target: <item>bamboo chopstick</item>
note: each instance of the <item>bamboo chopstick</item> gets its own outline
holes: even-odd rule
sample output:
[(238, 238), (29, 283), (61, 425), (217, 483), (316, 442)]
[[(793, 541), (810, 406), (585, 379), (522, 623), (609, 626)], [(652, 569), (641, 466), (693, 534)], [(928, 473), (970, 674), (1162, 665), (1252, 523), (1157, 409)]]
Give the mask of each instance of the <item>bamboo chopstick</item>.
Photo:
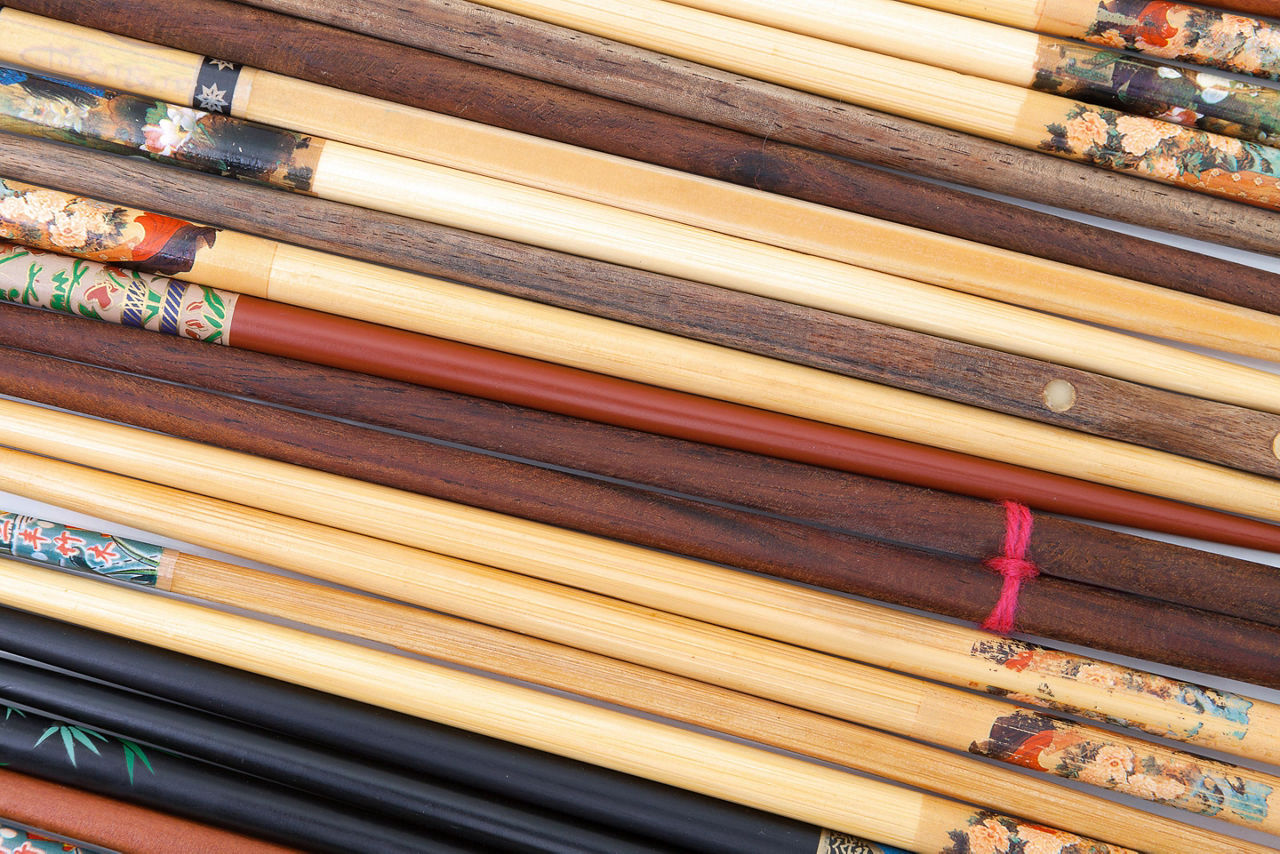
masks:
[[(618, 573), (603, 573), (600, 556), (574, 578), (575, 586), (667, 608), (678, 607), (695, 617), (931, 678), (965, 684), (1106, 719), (1126, 721), (1149, 732), (1266, 761), (1275, 761), (1280, 712), (1269, 704), (1151, 676), (913, 616), (652, 553), (644, 553)], [(430, 560), (437, 581), (461, 563), (405, 547), (176, 490), (15, 452), (5, 452), (0, 482), (13, 491), (70, 508), (93, 508), (122, 524), (142, 519), (151, 530), (213, 548), (234, 546), (237, 555), (407, 601), (434, 596), (422, 574), (409, 568)], [(451, 602), (482, 622), (504, 623), (528, 617), (528, 596), (540, 583), (524, 582), (510, 604), (500, 601), (496, 616), (476, 612), (480, 588), (466, 581), (467, 593)], [(632, 648), (609, 635), (598, 639), (609, 644), (615, 656), (628, 658), (651, 643), (647, 635)], [(558, 619), (536, 623), (538, 634), (574, 638), (574, 628)], [(558, 578), (571, 580), (559, 570), (572, 568), (567, 554), (554, 557)], [(246, 534), (232, 545), (222, 536), (228, 525)], [(530, 552), (520, 551), (519, 564), (527, 572), (534, 568)], [(179, 502), (193, 515), (176, 518), (167, 510)], [(505, 573), (485, 570), (490, 592)], [(113, 496), (108, 506), (83, 498), (104, 493)], [(363, 555), (358, 568), (345, 557), (349, 552)], [(637, 550), (612, 545), (611, 551), (637, 555)]]
[(1123, 0), (1002, 0), (993, 3), (970, 0), (909, 0), (913, 3), (1019, 27), (1137, 51), (1155, 56), (1272, 79), (1280, 77), (1280, 39), (1273, 24), (1179, 3), (1128, 3)]
[[(880, 596), (897, 602), (914, 588), (937, 585), (936, 575), (971, 574), (972, 566), (881, 542), (878, 529), (868, 541), (854, 517), (835, 524), (855, 536), (794, 522), (616, 485), (277, 409), (0, 347), (0, 393), (221, 447), (600, 536), (843, 591), (867, 593), (869, 576), (893, 566), (894, 585), (880, 587)], [(1163, 567), (1161, 573), (1117, 571), (1105, 557), (1040, 563), (1042, 573), (1201, 610), (1206, 633), (1212, 633), (1212, 615), (1221, 614), (1280, 627), (1280, 583), (1271, 567), (1209, 555), (1198, 550), (1136, 545), (1145, 541), (1130, 538), (1134, 545), (1117, 549), (1119, 561), (1140, 560)], [(957, 596), (948, 612), (981, 618), (985, 603), (996, 599), (994, 577), (983, 585), (978, 579), (976, 595)], [(1073, 551), (1089, 555), (1094, 529), (1078, 526)], [(861, 515), (913, 512), (900, 498)], [(1004, 525), (1002, 520), (987, 552), (974, 555), (980, 560), (999, 554)], [(939, 600), (935, 594), (914, 598), (937, 611)], [(247, 395), (260, 384), (250, 379), (236, 394)], [(917, 549), (922, 544), (901, 535), (890, 538)], [(129, 366), (149, 375), (145, 358)], [(928, 503), (921, 502), (922, 519), (932, 516)], [(672, 468), (677, 462), (667, 456), (660, 465)]]
[(1063, 95), (1123, 111), (1269, 144), (1280, 141), (1280, 92), (1269, 87), (1181, 69), (1171, 65), (930, 9), (895, 0), (861, 0), (845, 3), (811, 0), (778, 8), (760, 0), (674, 0), (686, 6), (1014, 85)]
[[(0, 13), (0, 59), (56, 74), (89, 68), (93, 84), (131, 89), (166, 102), (193, 105), (255, 121), (602, 204), (1043, 311), (1260, 358), (1280, 359), (1280, 317), (1037, 259), (778, 196), (398, 105), (245, 67), (217, 78), (217, 66), (201, 56), (99, 33), (94, 30), (4, 8)], [(217, 102), (199, 93), (210, 85), (221, 94)], [(324, 175), (322, 152), (317, 178)]]
[(419, 0), (410, 7), (386, 0), (368, 0), (357, 5), (334, 0), (249, 0), (254, 5), (363, 32), (629, 102), (633, 102), (750, 133), (990, 191), (1272, 254), (1280, 229), (1270, 214), (1192, 192), (1177, 193), (1138, 179), (1063, 160), (1047, 160), (1035, 153), (796, 91), (467, 2)]
[(1030, 91), (769, 28), (657, 0), (621, 4), (564, 0), (489, 0), (491, 6), (759, 78), (989, 138), (1273, 209), (1280, 205), (1280, 154), (1271, 148), (1091, 106), (1046, 93)]
[[(84, 552), (53, 559), (56, 565), (113, 578), (156, 561), (160, 575), (133, 582), (206, 601), (230, 605), (399, 647), (408, 651), (509, 676), (712, 729), (910, 783), (922, 784), (929, 790), (984, 804), (1002, 803), (1002, 809), (1061, 827), (1159, 851), (1210, 842), (1174, 825), (1014, 774), (994, 772), (944, 753), (791, 709), (564, 647), (402, 606), (154, 547), (137, 541), (114, 538), (125, 551), (148, 555), (145, 561), (116, 560), (104, 565)], [(1163, 767), (1176, 776), (1202, 774), (1179, 795), (1164, 801), (1221, 815), (1225, 803), (1229, 818), (1250, 827), (1273, 829), (1280, 821), (1272, 821), (1262, 784), (1234, 782), (1237, 771), (1181, 755)], [(100, 539), (99, 535), (45, 521), (5, 514), (17, 527), (53, 538), (66, 532), (68, 541)], [(1140, 792), (1147, 780), (1111, 781)], [(12, 532), (8, 539), (20, 557), (29, 555)], [(1100, 776), (1083, 767), (1074, 775), (1096, 781)], [(1230, 801), (1235, 791), (1247, 792), (1247, 800)], [(1063, 741), (1072, 737), (1064, 729), (1053, 737)], [(1214, 778), (1204, 774), (1212, 768), (1226, 776)], [(132, 718), (144, 721), (145, 708)], [(1098, 744), (1073, 749), (1087, 752)]]
[[(234, 233), (151, 219), (140, 212), (107, 206), (106, 220), (92, 233), (63, 235), (38, 216), (27, 221), (34, 227), (8, 230), (8, 234), (70, 252), (78, 250), (106, 260), (122, 258), (137, 264), (163, 247), (146, 245), (134, 251), (145, 233), (152, 241), (177, 240), (161, 268), (182, 278), (324, 310), (392, 322), (401, 327), (499, 347), (512, 352), (721, 398), (902, 438), (918, 439), (925, 418), (931, 444), (1093, 480), (1269, 519), (1278, 518), (1276, 485), (1267, 479), (867, 383), (469, 289)], [(31, 216), (30, 199), (72, 210), (70, 222), (85, 228), (84, 214), (102, 205), (8, 182), (5, 217)], [(1231, 373), (1280, 387), (1280, 380), (1261, 372), (1220, 363)], [(988, 441), (988, 435), (1002, 435), (998, 448)]]
[[(855, 832), (911, 848), (940, 849), (952, 843), (950, 831), (1005, 821), (958, 805), (764, 751), (475, 676), (277, 626), (30, 567), (0, 565), (0, 595), (6, 603), (85, 621), (135, 639), (158, 641), (169, 648), (395, 709), (552, 751), (764, 808), (846, 832)], [(1100, 845), (1101, 851), (1125, 850)]]
[[(188, 0), (177, 7), (148, 0), (98, 0), (91, 10), (75, 0), (22, 0), (5, 6), (273, 71), (280, 74), (648, 162), (991, 245), (1265, 311), (1280, 312), (1280, 291), (1275, 274), (997, 201), (864, 166), (835, 157), (545, 83), (492, 68), (224, 0)], [(507, 51), (511, 43), (509, 28), (490, 48)], [(220, 22), (216, 29), (203, 25), (212, 18)], [(394, 66), (395, 74), (377, 73)], [(187, 218), (213, 220), (189, 213)]]
[[(1000, 552), (1006, 528), (1005, 511), (998, 504), (714, 448), (347, 373), (112, 326), (86, 331), (87, 322), (0, 305), (0, 344), (136, 374), (423, 436), (556, 466), (758, 510), (888, 542), (897, 542), (981, 561)], [(1028, 555), (1048, 574), (1178, 601), (1188, 588), (1204, 591), (1209, 610), (1238, 605), (1240, 615), (1266, 623), (1275, 619), (1275, 600), (1265, 593), (1274, 582), (1273, 569), (1038, 514)], [(129, 411), (163, 407), (171, 411), (184, 393), (170, 390), (164, 395), (143, 395)], [(289, 440), (296, 431), (286, 423), (253, 428), (263, 442), (282, 431)], [(24, 394), (39, 392), (29, 369), (22, 369)], [(222, 407), (206, 398), (196, 405), (210, 414)], [(346, 439), (343, 444), (357, 449), (371, 442), (364, 439)], [(80, 384), (107, 391), (102, 378)], [(83, 401), (87, 395), (76, 393), (64, 401)], [(834, 577), (828, 569), (808, 580)], [(478, 475), (481, 467), (473, 462), (468, 469)]]

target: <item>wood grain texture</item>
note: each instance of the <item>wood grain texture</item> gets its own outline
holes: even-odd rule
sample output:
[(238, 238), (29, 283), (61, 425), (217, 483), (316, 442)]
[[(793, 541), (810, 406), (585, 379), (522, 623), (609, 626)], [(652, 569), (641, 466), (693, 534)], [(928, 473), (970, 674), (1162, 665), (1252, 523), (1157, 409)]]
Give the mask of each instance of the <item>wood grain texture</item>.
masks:
[[(383, 434), (372, 435), (278, 410), (259, 411), (252, 428), (245, 420), (255, 411), (228, 400), (170, 387), (162, 398), (135, 379), (97, 372), (79, 377), (85, 368), (19, 353), (13, 347), (365, 423), (761, 511), (855, 535), (980, 561), (999, 552), (1004, 534), (1004, 511), (993, 503), (626, 430), (335, 370), (116, 327), (0, 305), (0, 363), (12, 369), (11, 393), (79, 405), (98, 414), (196, 438), (420, 491), (430, 478), (434, 495), (607, 535), (612, 524), (624, 539), (771, 573), (813, 559), (841, 564), (840, 549), (854, 545), (814, 528), (795, 529), (754, 514), (718, 513), (698, 503), (632, 495), (625, 490)], [(1047, 574), (1272, 623), (1280, 609), (1280, 578), (1268, 567), (1039, 515), (1030, 553)], [(592, 525), (549, 500), (555, 494), (573, 498), (579, 513), (603, 515)], [(431, 477), (430, 457), (457, 467)], [(201, 425), (204, 412), (219, 416), (220, 425)], [(765, 533), (795, 547), (772, 548)]]
[[(490, 67), (223, 0), (195, 0), (175, 6), (146, 0), (105, 0), (89, 8), (72, 0), (19, 0), (9, 6), (234, 61), (331, 86), (808, 200), (873, 216), (1271, 312), (1280, 311), (1280, 277), (1264, 271), (1078, 223), (857, 164), (844, 159), (550, 84)], [(203, 25), (208, 19), (220, 22), (215, 29)]]
[[(230, 171), (297, 191), (303, 173), (313, 194), (624, 264), (1018, 353), (1250, 408), (1280, 413), (1280, 380), (1266, 371), (1103, 328), (762, 243), (330, 140), (324, 143), (218, 115), (198, 114), (200, 145), (174, 153), (174, 163), (224, 174), (253, 137), (264, 133), (282, 147), (309, 154), (288, 168), (273, 165), (280, 155), (254, 156), (253, 166)], [(256, 238), (270, 259), (270, 295), (274, 299), (692, 392), (914, 440), (922, 436), (918, 418), (928, 412), (930, 443), (1009, 461), (1267, 518), (1273, 511), (1247, 499), (1246, 474), (1232, 472), (1230, 488), (1210, 489), (1213, 465), (1160, 452), (682, 337), (458, 285), (409, 272)], [(34, 133), (135, 154), (145, 133), (144, 117), (122, 123), (108, 117), (125, 109), (145, 110), (148, 100), (118, 94), (96, 99), (91, 120), (60, 130), (56, 110), (46, 110)], [(72, 85), (30, 77), (6, 86), (10, 113), (25, 114), (27, 85), (61, 90), (70, 99), (84, 96)], [(244, 260), (221, 243), (204, 254), (211, 266), (221, 257), (229, 262), (217, 280), (197, 279), (199, 272), (181, 273), (208, 285), (221, 284), (243, 268)], [(1198, 470), (1197, 477), (1130, 476), (1139, 458)], [(53, 247), (42, 224), (28, 223), (21, 238)], [(981, 442), (973, 431), (979, 423), (1019, 441)], [(1271, 356), (1279, 352), (1274, 336), (1242, 336)], [(1275, 327), (1280, 317), (1219, 304), (1224, 309), (1253, 314)], [(840, 405), (852, 393), (861, 402), (856, 414)]]
[(308, 0), (251, 0), (253, 5), (476, 61), (540, 79), (785, 142), (813, 148), (928, 177), (955, 182), (1034, 201), (1271, 254), (1276, 251), (1280, 222), (1264, 211), (1134, 179), (921, 124), (759, 82), (456, 0), (423, 0), (407, 5), (390, 1), (313, 3)]
[[(209, 222), (305, 243), (313, 248), (463, 282), (495, 291), (1002, 412), (1266, 475), (1280, 474), (1280, 465), (1271, 446), (1280, 431), (1280, 416), (1172, 393), (1039, 361), (779, 301), (544, 250), (396, 216), (305, 197), (277, 198), (269, 190), (195, 174), (182, 175), (93, 153), (76, 159), (77, 152), (30, 144), (14, 146), (15, 166), (56, 184), (93, 183), (99, 191)], [(1064, 412), (1047, 405), (1046, 391), (1050, 384), (1069, 384), (1075, 400)], [(22, 139), (0, 137), (0, 163), (5, 162), (5, 147)], [(179, 187), (171, 179), (182, 181), (182, 206), (172, 200)], [(93, 179), (72, 177), (78, 167)]]
[[(929, 501), (908, 505), (895, 501), (866, 506), (871, 489), (861, 491), (858, 509), (847, 493), (838, 507), (857, 514), (835, 524), (844, 533), (564, 473), (216, 395), (161, 384), (4, 347), (0, 349), (0, 392), (198, 441), (507, 514), (847, 592), (865, 592), (863, 575), (887, 564), (916, 563), (920, 572), (941, 574), (972, 571), (917, 551), (882, 544), (886, 531), (875, 520), (900, 515), (935, 523)], [(1047, 574), (1223, 614), (1280, 625), (1280, 575), (1262, 565), (1101, 532), (1093, 549), (1095, 528), (1068, 526), (1074, 537), (1035, 545)], [(989, 519), (991, 506), (965, 501), (973, 515), (986, 523), (964, 539), (995, 541), (989, 551), (966, 556), (978, 560), (999, 553), (1002, 522)], [(936, 529), (934, 533), (898, 539), (903, 545), (965, 555), (965, 546), (951, 546)], [(175, 366), (207, 357), (205, 372), (219, 372), (225, 350), (195, 344)], [(275, 400), (272, 383), (236, 376), (237, 393)], [(147, 358), (136, 352), (112, 366), (150, 374)], [(974, 595), (994, 597), (999, 581), (991, 576)], [(679, 460), (654, 457), (648, 468), (673, 469)], [(490, 427), (483, 424), (462, 440), (475, 444)], [(835, 523), (830, 509), (809, 522)], [(1052, 545), (1072, 544), (1069, 553), (1054, 555)], [(72, 345), (71, 357), (93, 360)], [(385, 400), (386, 405), (401, 409), (406, 401)], [(641, 483), (655, 479), (642, 470)], [(80, 330), (69, 342), (94, 330)]]

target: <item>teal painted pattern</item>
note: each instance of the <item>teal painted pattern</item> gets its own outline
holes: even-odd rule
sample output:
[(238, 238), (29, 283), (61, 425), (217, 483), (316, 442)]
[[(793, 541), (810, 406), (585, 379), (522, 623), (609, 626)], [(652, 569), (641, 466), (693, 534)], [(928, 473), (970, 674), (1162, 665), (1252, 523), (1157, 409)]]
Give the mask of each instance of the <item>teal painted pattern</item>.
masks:
[(0, 825), (0, 854), (114, 854), (106, 849), (88, 846), (82, 843), (21, 826), (4, 820)]
[(9, 512), (0, 513), (0, 552), (21, 559), (100, 575), (144, 586), (156, 587), (159, 567), (164, 551), (162, 547), (120, 537), (84, 530)]

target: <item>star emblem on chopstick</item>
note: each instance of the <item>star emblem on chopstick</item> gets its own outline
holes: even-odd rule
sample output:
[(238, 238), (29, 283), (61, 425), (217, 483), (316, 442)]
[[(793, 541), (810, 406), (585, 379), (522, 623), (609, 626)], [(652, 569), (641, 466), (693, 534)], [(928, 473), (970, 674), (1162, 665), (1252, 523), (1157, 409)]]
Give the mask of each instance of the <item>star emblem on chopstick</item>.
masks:
[(227, 103), (226, 98), (226, 90), (219, 89), (215, 83), (202, 87), (197, 99), (200, 108), (208, 112), (215, 112), (222, 113), (226, 112)]
[(211, 65), (215, 66), (220, 70), (226, 71), (227, 70), (236, 70), (236, 63), (224, 60), (216, 59), (208, 59), (207, 62)]

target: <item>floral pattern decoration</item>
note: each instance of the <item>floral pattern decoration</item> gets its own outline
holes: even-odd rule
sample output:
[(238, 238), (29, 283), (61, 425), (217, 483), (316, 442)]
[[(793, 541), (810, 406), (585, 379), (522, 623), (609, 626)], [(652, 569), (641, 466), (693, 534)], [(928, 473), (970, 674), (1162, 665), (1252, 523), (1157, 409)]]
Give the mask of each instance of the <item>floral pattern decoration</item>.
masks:
[(1175, 807), (1211, 816), (1225, 812), (1247, 821), (1259, 822), (1267, 817), (1271, 787), (1233, 774), (1226, 766), (1185, 753), (1153, 747), (1140, 753), (1123, 744), (1091, 736), (1088, 730), (1070, 722), (1021, 710), (996, 719), (987, 739), (970, 744), (970, 752)]
[(0, 66), (0, 129), (131, 155), (142, 155), (203, 171), (304, 192), (309, 191), (324, 141), (306, 135), (193, 109)]
[[(1010, 670), (1044, 675), (1098, 686), (1119, 693), (1140, 693), (1183, 706), (1197, 719), (1178, 729), (1169, 729), (1102, 715), (1092, 715), (1098, 719), (1119, 725), (1143, 730), (1155, 735), (1183, 740), (1193, 739), (1204, 727), (1207, 719), (1213, 721), (1226, 736), (1239, 740), (1244, 738), (1249, 730), (1252, 701), (1244, 697), (1169, 678), (1013, 640), (978, 641), (971, 649), (971, 655)], [(988, 688), (989, 692), (1002, 694), (1013, 700), (1089, 715), (1087, 710), (1064, 707), (1040, 696)]]
[(948, 832), (952, 843), (941, 854), (1120, 854), (1129, 850), (1088, 839), (1069, 833), (1026, 823), (990, 812), (980, 811), (970, 818), (967, 827)]
[(1160, 0), (1103, 0), (1098, 4), (1094, 22), (1081, 36), (1087, 41), (1113, 48), (1135, 50), (1159, 57), (1256, 76), (1280, 78), (1280, 28), (1260, 20), (1194, 6)]
[(1182, 185), (1266, 207), (1280, 208), (1280, 150), (1230, 137), (1214, 135), (1165, 122), (1074, 102), (1061, 121), (1045, 125), (1046, 136), (1037, 144), (1040, 149), (1117, 171), (1131, 172), (1166, 183)]
[(1267, 86), (1233, 80), (1215, 73), (1183, 69), (1112, 51), (1053, 39), (1044, 39), (1036, 57), (1035, 89), (1180, 125), (1193, 126), (1216, 133), (1271, 144), (1280, 140), (1280, 92)]
[(30, 247), (79, 256), (107, 263), (123, 263), (144, 271), (170, 275), (190, 271), (200, 250), (214, 245), (218, 230), (151, 213), (139, 211), (6, 179), (0, 179), (0, 239), (10, 240)]
[(47, 254), (0, 242), (0, 300), (213, 343), (230, 344), (229, 333), (238, 294), (58, 255)]
[(104, 849), (95, 848), (60, 837), (6, 823), (0, 825), (0, 854), (104, 854)]

